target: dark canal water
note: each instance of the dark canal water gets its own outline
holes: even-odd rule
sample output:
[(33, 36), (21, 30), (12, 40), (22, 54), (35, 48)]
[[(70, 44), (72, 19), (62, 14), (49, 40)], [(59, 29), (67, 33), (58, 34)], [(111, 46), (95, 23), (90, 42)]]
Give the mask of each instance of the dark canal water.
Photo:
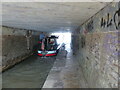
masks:
[(3, 88), (41, 88), (43, 85), (46, 79), (49, 72), (53, 65), (56, 58), (57, 57), (52, 57), (42, 58), (38, 56), (31, 56), (24, 61), (19, 64), (18, 64), (12, 68), (6, 71), (2, 74), (3, 86)]

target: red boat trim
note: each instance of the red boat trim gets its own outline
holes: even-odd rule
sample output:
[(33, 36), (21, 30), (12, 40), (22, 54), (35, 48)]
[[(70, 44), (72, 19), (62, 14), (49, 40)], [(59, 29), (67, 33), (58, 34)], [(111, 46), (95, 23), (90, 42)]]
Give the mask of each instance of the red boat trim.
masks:
[(40, 56), (44, 56), (42, 54), (38, 54)]
[(38, 41), (38, 43), (43, 43), (40, 41)]
[(51, 54), (47, 54), (44, 56), (53, 56), (57, 54), (55, 53)]

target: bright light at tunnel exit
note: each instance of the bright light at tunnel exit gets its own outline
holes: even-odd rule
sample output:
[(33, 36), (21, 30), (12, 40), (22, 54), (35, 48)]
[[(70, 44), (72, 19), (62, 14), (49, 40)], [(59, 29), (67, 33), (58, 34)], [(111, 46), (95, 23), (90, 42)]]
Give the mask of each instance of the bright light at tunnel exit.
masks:
[(55, 35), (60, 37), (57, 39), (57, 43), (60, 44), (61, 43), (65, 43), (67, 45), (71, 43), (71, 33), (67, 32), (68, 33), (53, 33), (50, 35)]

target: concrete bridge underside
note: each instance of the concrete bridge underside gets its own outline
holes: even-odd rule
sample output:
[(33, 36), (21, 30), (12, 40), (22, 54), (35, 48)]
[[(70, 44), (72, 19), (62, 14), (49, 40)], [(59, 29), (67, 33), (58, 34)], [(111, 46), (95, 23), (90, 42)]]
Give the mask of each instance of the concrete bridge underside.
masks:
[[(118, 62), (119, 57), (120, 45), (119, 41), (120, 31), (120, 2), (100, 2), (96, 1), (94, 2), (2, 2), (2, 22), (1, 29), (2, 33), (0, 41), (1, 47), (0, 46), (1, 51), (2, 61), (1, 60), (2, 65), (1, 70), (7, 72), (7, 69), (11, 68), (12, 66), (19, 65), (19, 63), (25, 60), (32, 55), (35, 50), (39, 40), (39, 35), (43, 32), (47, 35), (54, 33), (71, 33), (71, 40), (70, 45), (66, 46), (67, 51), (61, 50), (59, 54), (55, 59), (54, 65), (48, 74), (47, 78), (42, 88), (101, 88), (118, 88), (119, 84), (119, 60)], [(2, 80), (4, 81), (5, 76)]]

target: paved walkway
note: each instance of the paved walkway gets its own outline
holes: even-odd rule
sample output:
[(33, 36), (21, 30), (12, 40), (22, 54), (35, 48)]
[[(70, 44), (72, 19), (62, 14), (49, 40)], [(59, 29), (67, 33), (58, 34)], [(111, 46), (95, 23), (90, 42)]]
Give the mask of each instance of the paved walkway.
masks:
[(50, 72), (43, 86), (43, 88), (84, 88), (88, 86), (85, 84), (85, 80), (84, 79), (83, 74), (80, 67), (79, 66), (77, 61), (74, 56), (73, 56), (71, 51), (67, 53), (67, 51), (63, 50), (62, 50), (57, 57), (53, 67)]

